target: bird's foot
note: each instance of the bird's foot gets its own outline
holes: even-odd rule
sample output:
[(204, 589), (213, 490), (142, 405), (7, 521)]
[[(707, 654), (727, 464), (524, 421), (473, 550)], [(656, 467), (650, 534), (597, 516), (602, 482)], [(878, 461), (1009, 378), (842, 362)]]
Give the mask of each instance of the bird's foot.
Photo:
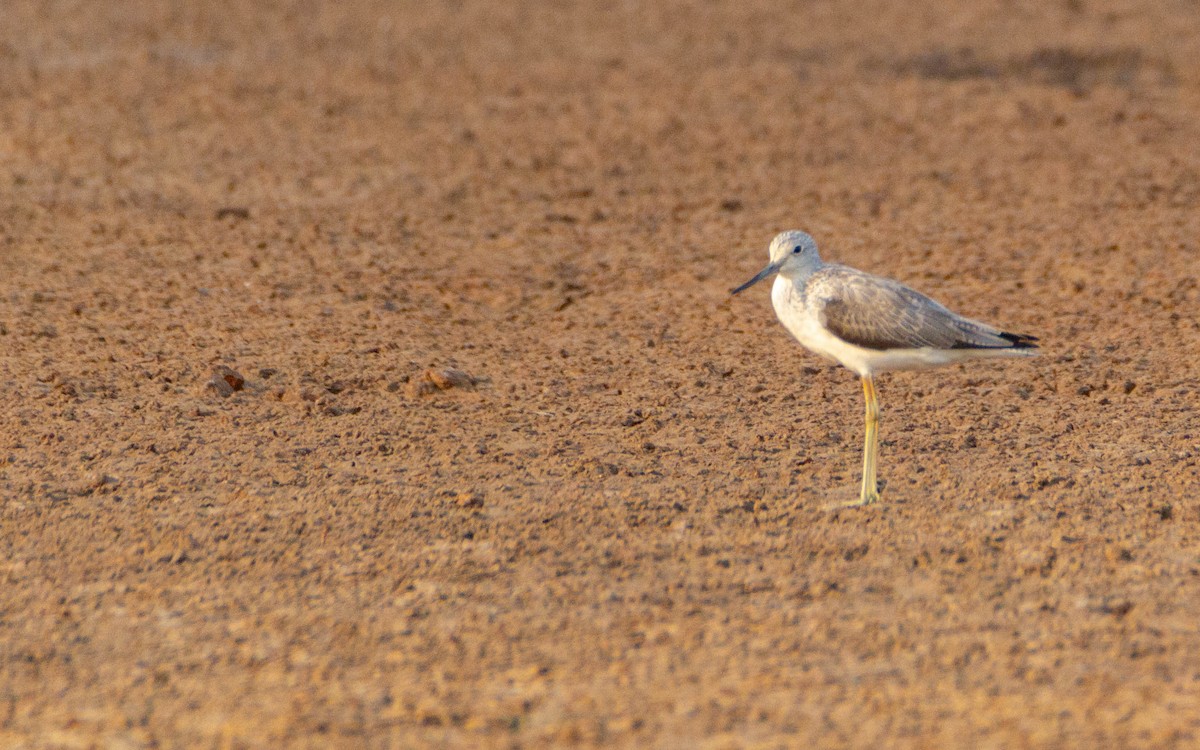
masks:
[(880, 499), (880, 494), (876, 491), (874, 492), (863, 493), (858, 500), (847, 502), (842, 507), (852, 508), (853, 507), (863, 507), (877, 503)]
[(880, 495), (878, 491), (864, 493), (856, 500), (834, 503), (825, 507), (826, 511), (834, 511), (843, 509), (864, 507), (878, 503), (880, 499)]

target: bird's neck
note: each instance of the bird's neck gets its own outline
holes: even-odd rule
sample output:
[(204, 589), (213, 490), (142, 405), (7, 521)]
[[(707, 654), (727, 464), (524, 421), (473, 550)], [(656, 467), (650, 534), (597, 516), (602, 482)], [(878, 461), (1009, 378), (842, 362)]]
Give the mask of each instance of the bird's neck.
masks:
[(772, 286), (771, 297), (773, 305), (777, 311), (794, 306), (798, 300), (803, 305), (805, 285), (803, 280), (797, 280), (793, 274), (786, 275), (781, 273), (776, 276)]
[(810, 276), (816, 272), (824, 265), (821, 259), (813, 253), (801, 258), (798, 258), (779, 273), (779, 278), (785, 278), (794, 285), (800, 287), (805, 283)]

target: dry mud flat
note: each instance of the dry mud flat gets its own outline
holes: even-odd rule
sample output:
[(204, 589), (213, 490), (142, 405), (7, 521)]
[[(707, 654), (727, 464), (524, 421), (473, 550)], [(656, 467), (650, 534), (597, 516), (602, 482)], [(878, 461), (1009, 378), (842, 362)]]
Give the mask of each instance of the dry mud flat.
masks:
[[(1200, 219), (1200, 19), (1177, 4), (893, 4), (661, 3), (234, 4), (96, 3), (86, 8), (8, 2), (0, 28), (0, 689), (0, 747), (516, 746), (1193, 746), (1200, 738), (1200, 528), (1196, 365)], [(761, 267), (770, 236), (792, 226), (814, 233), (826, 257), (905, 280), (963, 312), (1042, 337), (1042, 358), (883, 378), (882, 505), (832, 514), (821, 508), (856, 494), (862, 398), (853, 375), (803, 353), (773, 320), (764, 289), (730, 301), (726, 291)]]

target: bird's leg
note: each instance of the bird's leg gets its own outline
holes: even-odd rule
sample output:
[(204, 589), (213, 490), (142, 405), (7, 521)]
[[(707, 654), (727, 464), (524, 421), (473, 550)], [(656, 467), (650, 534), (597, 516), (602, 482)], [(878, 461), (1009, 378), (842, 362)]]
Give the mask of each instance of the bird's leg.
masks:
[(878, 501), (879, 497), (877, 482), (877, 468), (878, 438), (877, 426), (879, 410), (876, 390), (871, 374), (862, 378), (866, 406), (865, 413), (865, 431), (864, 458), (861, 493), (859, 505), (868, 505)]
[(868, 375), (862, 378), (866, 406), (865, 417), (865, 436), (862, 484), (860, 498), (856, 501), (838, 504), (830, 508), (860, 507), (876, 503), (880, 497), (878, 492), (876, 463), (878, 447), (877, 423), (879, 414), (877, 395), (872, 376)]

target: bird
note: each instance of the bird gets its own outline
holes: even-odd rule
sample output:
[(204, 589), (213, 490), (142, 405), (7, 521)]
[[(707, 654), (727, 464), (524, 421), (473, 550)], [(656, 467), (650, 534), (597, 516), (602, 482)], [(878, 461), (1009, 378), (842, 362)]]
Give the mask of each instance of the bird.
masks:
[(898, 370), (921, 370), (970, 360), (1032, 356), (1038, 354), (1038, 337), (1014, 333), (958, 315), (933, 299), (897, 281), (821, 260), (815, 239), (801, 230), (791, 230), (778, 233), (769, 244), (769, 265), (745, 283), (729, 291), (733, 296), (774, 275), (771, 298), (776, 315), (786, 330), (806, 348), (855, 372), (861, 379), (866, 405), (864, 455), (860, 499), (843, 504), (848, 507), (872, 505), (880, 500), (877, 472), (879, 406), (874, 377), (879, 373)]

